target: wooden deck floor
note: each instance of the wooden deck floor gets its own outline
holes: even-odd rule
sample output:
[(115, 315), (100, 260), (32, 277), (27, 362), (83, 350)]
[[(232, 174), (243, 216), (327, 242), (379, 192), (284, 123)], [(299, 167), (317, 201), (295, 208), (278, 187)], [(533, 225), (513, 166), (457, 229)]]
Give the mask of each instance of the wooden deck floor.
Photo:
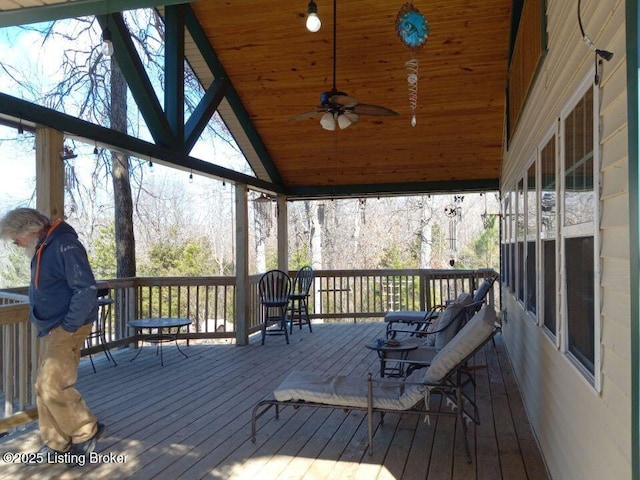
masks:
[[(468, 429), (474, 462), (467, 465), (459, 431), (456, 435), (453, 418), (431, 417), (431, 425), (416, 416), (388, 414), (374, 436), (374, 456), (367, 455), (366, 418), (362, 412), (312, 408), (284, 409), (277, 421), (270, 412), (259, 420), (257, 443), (250, 441), (251, 408), (273, 390), (290, 370), (298, 369), (357, 375), (379, 371), (375, 353), (363, 347), (365, 343), (383, 335), (383, 323), (313, 325), (314, 331), (295, 329), (289, 346), (282, 337), (268, 337), (264, 347), (256, 337), (247, 347), (224, 344), (193, 345), (181, 348), (190, 356), (184, 359), (173, 345), (165, 346), (164, 368), (151, 345), (146, 345), (138, 358), (130, 362), (134, 352), (125, 349), (114, 352), (118, 365), (114, 368), (101, 353), (95, 355), (97, 374), (86, 359), (81, 362), (78, 386), (93, 411), (107, 428), (97, 447), (101, 454), (126, 455), (125, 462), (104, 462), (70, 470), (64, 465), (33, 466), (1, 465), (0, 478), (23, 479), (49, 478), (134, 479), (314, 479), (515, 479), (548, 479), (546, 470), (526, 418), (500, 336), (475, 357), (475, 364), (488, 366), (476, 371), (476, 395), (482, 425)], [(41, 445), (34, 425), (24, 432), (0, 439), (0, 453), (35, 451)], [(456, 440), (455, 454), (450, 448)]]

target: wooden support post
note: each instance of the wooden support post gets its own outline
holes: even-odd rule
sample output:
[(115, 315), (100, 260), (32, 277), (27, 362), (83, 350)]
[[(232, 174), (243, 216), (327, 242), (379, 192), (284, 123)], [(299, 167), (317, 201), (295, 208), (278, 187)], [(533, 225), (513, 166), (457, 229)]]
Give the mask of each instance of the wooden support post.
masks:
[(248, 222), (248, 189), (246, 184), (235, 184), (235, 191), (236, 223), (236, 273), (235, 318), (236, 345), (247, 345), (250, 319), (250, 313), (249, 300), (250, 296), (248, 254), (249, 249)]
[(282, 195), (277, 195), (277, 245), (278, 267), (281, 271), (289, 272), (288, 265), (288, 206), (286, 197)]
[(36, 133), (36, 209), (53, 220), (64, 218), (64, 162), (61, 157), (63, 146), (64, 136), (62, 132), (49, 128), (37, 128)]

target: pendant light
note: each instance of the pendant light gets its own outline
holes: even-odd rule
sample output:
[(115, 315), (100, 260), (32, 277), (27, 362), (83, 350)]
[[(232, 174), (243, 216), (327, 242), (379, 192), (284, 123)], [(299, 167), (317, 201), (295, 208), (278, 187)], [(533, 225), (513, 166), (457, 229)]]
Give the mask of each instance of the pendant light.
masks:
[(311, 32), (317, 32), (321, 26), (321, 22), (317, 14), (317, 6), (313, 0), (310, 0), (307, 9), (308, 14), (306, 24), (307, 29)]

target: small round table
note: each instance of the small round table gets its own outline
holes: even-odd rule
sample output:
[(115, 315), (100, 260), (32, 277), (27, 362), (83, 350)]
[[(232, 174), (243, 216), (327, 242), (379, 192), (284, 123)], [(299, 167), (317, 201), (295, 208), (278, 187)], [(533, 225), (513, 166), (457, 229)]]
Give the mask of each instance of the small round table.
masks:
[[(365, 345), (366, 348), (376, 351), (380, 360), (380, 377), (384, 378), (386, 373), (387, 376), (404, 377), (405, 373), (405, 361), (409, 352), (418, 348), (418, 343), (412, 342), (404, 342), (400, 341), (398, 345), (390, 345), (385, 342), (373, 342)], [(387, 358), (387, 354), (391, 352), (395, 352), (399, 354), (399, 358), (395, 359), (389, 359), (390, 361), (399, 360), (396, 366), (387, 368), (386, 366)]]
[[(136, 337), (143, 341), (150, 343), (155, 344), (160, 353), (161, 365), (164, 366), (163, 361), (162, 344), (168, 342), (174, 341), (178, 351), (187, 358), (189, 357), (180, 348), (177, 342), (177, 338), (181, 328), (192, 324), (191, 320), (184, 318), (147, 318), (145, 319), (133, 320), (128, 322), (129, 327), (134, 328)], [(130, 361), (133, 361), (141, 353), (141, 348), (137, 353)], [(144, 329), (150, 330), (148, 334), (141, 334)], [(153, 332), (154, 328), (156, 331), (155, 335)]]

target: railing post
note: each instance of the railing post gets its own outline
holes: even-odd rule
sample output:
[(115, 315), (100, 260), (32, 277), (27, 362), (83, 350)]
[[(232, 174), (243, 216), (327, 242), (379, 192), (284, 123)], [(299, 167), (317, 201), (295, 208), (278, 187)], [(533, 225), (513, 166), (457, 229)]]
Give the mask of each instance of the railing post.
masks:
[(138, 298), (137, 291), (138, 287), (135, 283), (131, 286), (123, 288), (117, 288), (114, 293), (115, 299), (115, 322), (114, 320), (115, 336), (116, 339), (121, 339), (129, 336), (128, 326), (128, 322), (137, 318), (138, 310)]
[(29, 339), (31, 347), (30, 349), (31, 361), (31, 366), (28, 381), (29, 382), (28, 386), (31, 392), (30, 403), (32, 405), (36, 405), (37, 400), (37, 396), (35, 388), (35, 383), (37, 372), (37, 368), (39, 364), (40, 350), (40, 342), (38, 338), (38, 333), (37, 328), (33, 327), (29, 324), (29, 328), (28, 329), (30, 333)]
[[(18, 355), (15, 357), (18, 358), (18, 376), (19, 380), (18, 387), (19, 408), (22, 412), (26, 407), (29, 375), (28, 368), (28, 349), (29, 341), (28, 328), (29, 324), (27, 322), (23, 322), (17, 325), (18, 331)], [(34, 365), (35, 370), (36, 365)]]
[(429, 310), (430, 288), (429, 281), (426, 274), (425, 270), (420, 270), (420, 277), (419, 275), (420, 282), (420, 291), (419, 296), (420, 310), (425, 311)]
[(14, 383), (14, 377), (13, 373), (15, 353), (14, 349), (15, 343), (15, 325), (8, 324), (2, 327), (4, 332), (3, 339), (3, 390), (5, 398), (4, 403), (4, 418), (7, 418), (13, 415)]

